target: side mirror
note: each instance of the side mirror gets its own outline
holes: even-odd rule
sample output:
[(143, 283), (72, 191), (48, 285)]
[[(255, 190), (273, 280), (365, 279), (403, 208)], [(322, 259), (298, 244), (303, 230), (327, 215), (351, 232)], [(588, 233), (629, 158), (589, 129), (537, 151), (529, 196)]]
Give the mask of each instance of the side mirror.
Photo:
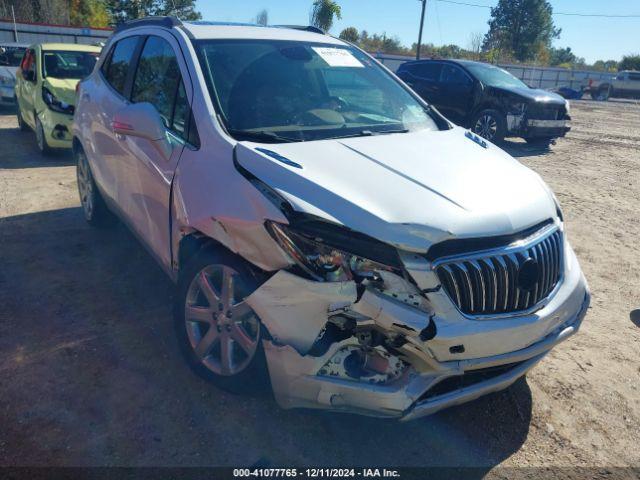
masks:
[(114, 116), (112, 124), (113, 132), (120, 135), (142, 138), (150, 141), (159, 152), (167, 159), (171, 156), (172, 148), (167, 137), (167, 133), (162, 118), (156, 108), (151, 104), (146, 102), (127, 105)]

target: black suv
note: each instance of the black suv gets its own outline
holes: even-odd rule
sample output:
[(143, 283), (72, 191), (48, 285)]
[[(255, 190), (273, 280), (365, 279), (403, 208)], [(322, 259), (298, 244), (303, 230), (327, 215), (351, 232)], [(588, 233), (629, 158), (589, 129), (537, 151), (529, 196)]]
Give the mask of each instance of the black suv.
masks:
[(397, 72), (398, 76), (428, 102), (434, 106), (452, 121), (495, 143), (499, 143), (506, 137), (523, 137), (527, 142), (545, 145), (552, 143), (556, 138), (565, 136), (570, 129), (569, 103), (559, 95), (547, 91), (531, 88), (508, 72), (495, 66), (483, 63), (463, 60), (422, 60), (409, 62), (400, 66)]

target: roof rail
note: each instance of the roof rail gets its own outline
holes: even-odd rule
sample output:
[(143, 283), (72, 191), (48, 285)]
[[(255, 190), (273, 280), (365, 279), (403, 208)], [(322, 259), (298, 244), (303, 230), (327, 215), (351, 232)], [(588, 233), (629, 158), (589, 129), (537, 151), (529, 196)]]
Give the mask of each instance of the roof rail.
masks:
[(114, 33), (118, 33), (125, 30), (138, 27), (151, 26), (155, 26), (169, 28), (182, 25), (182, 22), (177, 17), (171, 16), (152, 16), (139, 19), (129, 20), (117, 26)]
[(310, 25), (306, 26), (300, 25), (274, 25), (274, 27), (292, 29), (304, 31), (325, 35), (326, 33), (325, 31), (318, 27)]

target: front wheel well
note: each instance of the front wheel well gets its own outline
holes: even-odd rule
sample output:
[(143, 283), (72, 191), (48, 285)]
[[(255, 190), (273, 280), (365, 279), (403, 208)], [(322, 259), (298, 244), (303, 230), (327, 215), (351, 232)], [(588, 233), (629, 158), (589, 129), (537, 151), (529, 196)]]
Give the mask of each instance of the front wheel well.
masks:
[(84, 151), (84, 149), (79, 139), (75, 136), (74, 136), (72, 140), (72, 152), (75, 154), (79, 152), (80, 151)]
[(482, 104), (477, 107), (468, 115), (467, 119), (467, 123), (466, 127), (471, 128), (473, 127), (472, 123), (476, 116), (481, 112), (485, 110), (495, 110), (499, 112), (506, 117), (506, 114), (503, 108), (496, 104), (491, 102), (487, 102)]

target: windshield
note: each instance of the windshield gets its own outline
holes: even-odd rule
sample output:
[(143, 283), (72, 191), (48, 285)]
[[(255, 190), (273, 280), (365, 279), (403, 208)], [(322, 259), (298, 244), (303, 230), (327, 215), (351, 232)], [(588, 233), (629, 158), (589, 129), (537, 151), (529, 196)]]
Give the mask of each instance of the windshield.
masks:
[(26, 50), (26, 48), (20, 47), (4, 47), (0, 46), (0, 66), (18, 67), (20, 64)]
[(206, 74), (211, 95), (218, 108), (230, 134), (236, 138), (272, 142), (302, 141), (420, 130), (438, 130), (437, 125), (427, 109), (386, 72), (368, 57), (356, 49), (349, 47), (283, 41), (223, 40), (208, 40), (195, 42), (201, 65)]
[(42, 55), (43, 59), (43, 76), (61, 79), (83, 79), (91, 73), (99, 55), (97, 52), (65, 51), (43, 51)]
[(529, 88), (527, 85), (510, 73), (500, 68), (491, 65), (481, 64), (466, 64), (466, 68), (472, 72), (480, 81), (486, 85), (497, 87)]

